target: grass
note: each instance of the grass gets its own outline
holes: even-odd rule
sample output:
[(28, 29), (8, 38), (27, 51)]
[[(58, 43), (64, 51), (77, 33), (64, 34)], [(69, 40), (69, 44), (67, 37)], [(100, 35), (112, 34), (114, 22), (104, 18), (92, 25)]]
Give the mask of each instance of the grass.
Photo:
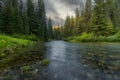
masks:
[(115, 34), (111, 36), (106, 36), (108, 37), (104, 36), (100, 35), (101, 36), (96, 36), (95, 34), (91, 33), (85, 33), (85, 32), (80, 35), (70, 37), (65, 39), (66, 41), (75, 42), (120, 42), (120, 31)]
[(30, 34), (32, 35), (28, 35), (18, 34), (13, 34), (15, 35), (11, 35), (16, 38), (25, 39), (33, 41), (41, 41), (37, 36)]
[(44, 46), (41, 42), (40, 45), (38, 42), (36, 45), (34, 41), (32, 41), (25, 39), (15, 38), (8, 36), (4, 35), (0, 35), (0, 41), (2, 44), (2, 45), (0, 44), (1, 48), (0, 49), (1, 53), (0, 51), (0, 70), (3, 70), (9, 67), (20, 66), (22, 66), (32, 64), (43, 59), (45, 47)]
[(13, 54), (15, 50), (25, 47), (29, 45), (31, 45), (35, 43), (34, 41), (29, 41), (31, 40), (17, 38), (11, 37), (6, 35), (0, 34), (0, 60), (5, 57), (11, 54), (12, 52)]
[(16, 38), (5, 35), (1, 35), (0, 33), (0, 49), (5, 48), (9, 48), (15, 46), (22, 46), (20, 47), (24, 46), (28, 46), (26, 45), (34, 43), (33, 41), (25, 39)]

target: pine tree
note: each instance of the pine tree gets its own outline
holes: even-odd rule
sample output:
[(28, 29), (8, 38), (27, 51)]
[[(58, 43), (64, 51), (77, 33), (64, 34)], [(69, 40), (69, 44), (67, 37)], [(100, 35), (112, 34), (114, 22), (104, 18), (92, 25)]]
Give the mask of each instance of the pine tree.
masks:
[(38, 12), (37, 12), (39, 19), (40, 26), (39, 27), (39, 37), (43, 40), (45, 41), (48, 40), (48, 34), (46, 22), (46, 15), (45, 8), (43, 0), (38, 0)]
[(0, 0), (0, 14), (2, 10), (2, 2)]
[(61, 28), (62, 27), (58, 24), (54, 29), (54, 31), (55, 39), (59, 40), (62, 39)]
[(27, 17), (27, 12), (25, 11), (23, 15), (23, 19), (22, 17), (23, 21), (23, 24), (22, 22), (23, 26), (23, 33), (27, 35), (31, 34), (30, 33), (29, 20), (28, 15)]
[(2, 18), (1, 20), (2, 14), (2, 1), (0, 1), (0, 33), (1, 31), (1, 27), (2, 25), (1, 26), (2, 22)]
[(70, 36), (71, 29), (70, 28), (71, 20), (70, 16), (67, 16), (66, 19), (64, 26), (64, 31), (63, 29), (64, 35), (64, 37), (66, 37)]
[(104, 4), (104, 0), (95, 0), (95, 4), (96, 4), (94, 7), (94, 9), (91, 20), (91, 30), (90, 31), (95, 33), (97, 35), (106, 35), (105, 32), (107, 28), (107, 24), (105, 14)]
[(22, 23), (20, 16), (18, 4), (18, 1), (16, 0), (11, 0), (14, 11), (13, 17), (14, 17), (13, 23), (13, 27), (14, 33), (22, 33), (23, 32)]
[(77, 34), (77, 27), (75, 25), (75, 19), (72, 15), (70, 22), (71, 35), (72, 36)]
[(30, 29), (29, 33), (30, 31), (29, 35), (30, 34), (34, 31), (32, 31), (34, 27), (33, 16), (34, 18), (34, 6), (32, 2), (32, 0), (27, 0), (27, 15), (29, 19), (28, 18), (29, 22), (29, 28), (27, 29)]
[(119, 30), (120, 26), (120, 0), (115, 0), (114, 3), (114, 22), (115, 28), (116, 26)]
[(86, 0), (85, 11), (85, 13), (90, 13), (92, 10), (92, 0)]
[(78, 21), (79, 21), (78, 34), (80, 34), (84, 32), (89, 32), (90, 28), (90, 22), (92, 11), (92, 0), (86, 0), (86, 2), (83, 14), (81, 16)]
[(114, 17), (114, 0), (106, 0), (105, 5), (106, 16), (109, 17), (114, 23), (113, 19)]
[(75, 27), (77, 28), (75, 28), (77, 32), (76, 33), (77, 35), (78, 31), (77, 31), (79, 27), (80, 22), (79, 24), (80, 14), (80, 12), (78, 8), (77, 8), (75, 12), (76, 16), (75, 14)]
[(6, 5), (4, 6), (1, 19), (2, 19), (2, 24), (0, 25), (2, 25), (1, 29), (3, 33), (12, 34), (14, 33), (13, 27), (14, 15), (14, 9), (12, 5), (11, 0), (7, 0), (6, 3)]
[(53, 31), (51, 18), (49, 18), (48, 23), (48, 34), (50, 39), (53, 39), (54, 38)]

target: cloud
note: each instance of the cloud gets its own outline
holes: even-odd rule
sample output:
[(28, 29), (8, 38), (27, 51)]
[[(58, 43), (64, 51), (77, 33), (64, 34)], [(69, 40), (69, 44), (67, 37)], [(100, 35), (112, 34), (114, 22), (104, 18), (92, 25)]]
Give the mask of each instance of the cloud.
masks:
[(51, 17), (53, 20), (55, 25), (58, 23), (64, 23), (66, 16), (69, 15), (74, 16), (75, 10), (76, 8), (80, 8), (80, 3), (84, 3), (85, 0), (44, 0), (46, 9), (46, 13), (47, 17)]

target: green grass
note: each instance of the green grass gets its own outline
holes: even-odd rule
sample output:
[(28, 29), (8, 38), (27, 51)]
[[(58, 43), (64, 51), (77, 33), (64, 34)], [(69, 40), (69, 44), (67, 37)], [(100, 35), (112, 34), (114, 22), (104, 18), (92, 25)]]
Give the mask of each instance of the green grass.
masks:
[(1, 35), (0, 33), (0, 49), (6, 48), (10, 48), (14, 46), (20, 46), (20, 47), (29, 45), (30, 44), (35, 42), (25, 39), (16, 38), (5, 35)]
[(31, 41), (30, 39), (25, 39), (27, 38), (23, 39), (22, 37), (22, 39), (18, 36), (19, 38), (12, 37), (7, 35), (0, 34), (0, 70), (3, 69), (5, 69), (9, 67), (15, 66), (19, 66), (31, 64), (35, 62), (43, 59), (44, 53), (45, 48), (43, 44), (41, 43), (37, 45), (35, 41)]
[(120, 42), (120, 31), (115, 34), (111, 36), (106, 36), (108, 37), (104, 36), (100, 35), (101, 36), (96, 36), (95, 34), (91, 33), (85, 33), (85, 32), (80, 35), (70, 37), (65, 39), (66, 41), (75, 42)]
[(13, 34), (15, 35), (11, 35), (16, 38), (25, 39), (33, 41), (41, 41), (37, 36), (30, 34), (32, 35), (28, 35), (18, 34)]
[(27, 46), (30, 45), (34, 44), (35, 42), (25, 39), (16, 38), (12, 37), (6, 35), (0, 34), (0, 59), (4, 58), (5, 57), (11, 53), (12, 53), (17, 49), (19, 49)]

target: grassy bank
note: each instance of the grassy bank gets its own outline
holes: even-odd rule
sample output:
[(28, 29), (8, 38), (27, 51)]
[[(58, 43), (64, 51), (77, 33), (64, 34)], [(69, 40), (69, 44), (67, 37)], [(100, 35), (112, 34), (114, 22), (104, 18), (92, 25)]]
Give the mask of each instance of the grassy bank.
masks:
[(10, 67), (23, 66), (27, 65), (32, 64), (38, 61), (41, 61), (41, 64), (44, 66), (48, 64), (49, 62), (46, 60), (44, 60), (45, 48), (44, 44), (41, 42), (36, 44), (36, 42), (40, 41), (37, 37), (33, 36), (17, 35), (13, 35), (12, 37), (10, 36), (0, 34), (0, 71)]
[[(19, 38), (13, 37), (6, 35), (0, 34), (0, 68), (5, 68), (5, 67), (14, 65), (18, 63), (19, 63), (19, 64), (23, 62), (23, 64), (25, 60), (26, 61), (30, 60), (30, 58), (32, 61), (33, 57), (32, 60), (31, 57), (32, 57), (32, 54), (26, 54), (20, 52), (26, 50), (26, 47), (28, 50), (28, 46), (32, 45), (36, 43), (35, 41), (31, 41), (30, 39), (24, 38), (25, 39), (21, 38), (23, 39)], [(33, 56), (36, 57), (36, 56), (37, 55)]]
[(45, 51), (44, 53), (45, 48), (43, 44), (42, 45), (40, 44), (35, 44), (31, 46), (30, 46), (15, 50), (13, 53), (9, 52), (9, 55), (6, 56), (0, 60), (0, 70), (2, 70), (6, 69), (10, 67), (14, 67), (12, 68), (17, 67), (25, 66), (28, 65), (36, 63), (35, 62), (43, 60), (44, 59), (43, 55), (44, 57)]
[(12, 37), (5, 35), (0, 34), (0, 58), (7, 56), (9, 54), (5, 54), (9, 52), (11, 53), (15, 50), (21, 48), (22, 48), (35, 43), (35, 42), (30, 40), (17, 38)]
[(65, 41), (76, 42), (120, 42), (120, 32), (117, 32), (116, 34), (109, 36), (105, 37), (107, 36), (96, 36), (95, 34), (91, 33), (83, 33), (80, 35), (69, 37), (65, 39)]

